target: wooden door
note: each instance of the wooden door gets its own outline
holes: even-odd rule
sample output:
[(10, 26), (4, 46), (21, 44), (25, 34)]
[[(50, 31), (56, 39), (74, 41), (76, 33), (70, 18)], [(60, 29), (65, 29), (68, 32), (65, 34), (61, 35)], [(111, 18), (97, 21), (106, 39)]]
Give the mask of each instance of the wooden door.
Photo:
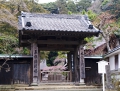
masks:
[(29, 84), (30, 82), (30, 64), (14, 64), (14, 69), (13, 73), (14, 71), (13, 75), (14, 73), (13, 78), (14, 84)]
[(85, 83), (88, 85), (100, 85), (101, 83), (101, 76), (98, 72), (98, 64), (96, 63), (100, 60), (94, 59), (86, 59), (85, 64), (85, 75), (86, 73)]

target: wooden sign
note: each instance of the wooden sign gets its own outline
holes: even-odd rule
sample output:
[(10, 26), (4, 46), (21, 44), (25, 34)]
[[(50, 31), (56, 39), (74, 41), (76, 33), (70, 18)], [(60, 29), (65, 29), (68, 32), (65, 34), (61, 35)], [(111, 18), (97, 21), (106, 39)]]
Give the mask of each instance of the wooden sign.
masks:
[(38, 48), (36, 43), (33, 43), (32, 47), (33, 45), (33, 83), (36, 83), (38, 80)]
[(84, 54), (84, 50), (83, 46), (80, 46), (79, 53), (80, 66), (80, 78), (84, 79), (85, 77), (85, 65)]
[(98, 73), (106, 73), (105, 66), (108, 65), (108, 62), (103, 60), (96, 63), (98, 63)]

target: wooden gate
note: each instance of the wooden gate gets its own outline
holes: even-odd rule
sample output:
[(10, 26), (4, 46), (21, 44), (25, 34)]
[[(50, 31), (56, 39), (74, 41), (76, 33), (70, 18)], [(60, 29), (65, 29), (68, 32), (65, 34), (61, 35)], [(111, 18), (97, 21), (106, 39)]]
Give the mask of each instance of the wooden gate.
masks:
[(30, 64), (14, 64), (14, 68), (13, 71), (14, 69), (13, 73), (14, 71), (13, 80), (14, 84), (24, 84), (22, 83), (27, 84), (31, 83), (30, 82)]
[(41, 82), (71, 82), (71, 72), (69, 71), (41, 71)]

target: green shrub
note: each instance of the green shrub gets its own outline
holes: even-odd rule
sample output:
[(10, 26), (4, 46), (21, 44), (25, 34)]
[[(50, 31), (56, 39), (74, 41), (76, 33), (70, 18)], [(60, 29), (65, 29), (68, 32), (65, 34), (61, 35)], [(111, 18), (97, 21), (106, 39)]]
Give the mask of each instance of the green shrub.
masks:
[(109, 1), (110, 0), (105, 0), (102, 2), (102, 6), (106, 5)]
[(90, 20), (90, 21), (94, 21), (96, 18), (97, 16), (98, 15), (93, 12), (94, 11), (88, 10), (87, 13), (84, 9), (81, 13), (81, 14), (85, 15), (89, 15), (88, 16)]

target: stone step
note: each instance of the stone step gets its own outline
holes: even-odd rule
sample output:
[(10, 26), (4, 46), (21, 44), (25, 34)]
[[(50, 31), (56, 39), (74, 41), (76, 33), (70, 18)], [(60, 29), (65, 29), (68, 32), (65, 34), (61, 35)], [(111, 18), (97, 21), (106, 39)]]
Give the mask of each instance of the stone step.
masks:
[(39, 86), (31, 86), (23, 84), (18, 84), (10, 85), (6, 85), (0, 86), (0, 91), (3, 91), (1, 90), (6, 91), (102, 91), (102, 87), (100, 86), (92, 86), (80, 85), (76, 86), (72, 84), (65, 84), (67, 85), (63, 84), (59, 84), (53, 83), (55, 84), (50, 84), (46, 83), (48, 84), (39, 84)]
[(64, 89), (56, 90), (52, 89), (54, 90), (14, 90), (17, 91), (102, 91), (102, 89)]
[(58, 83), (39, 83), (39, 86), (44, 85), (58, 85), (56, 86), (61, 85), (75, 85), (75, 83), (71, 82), (62, 82)]
[(86, 89), (101, 89), (101, 87), (99, 86), (84, 86), (86, 85), (82, 86), (70, 86), (72, 85), (64, 86), (63, 85), (61, 86), (62, 85), (57, 86), (51, 85), (53, 86), (43, 85), (41, 86), (37, 86), (23, 87), (15, 87), (15, 90), (62, 90), (60, 89), (64, 90), (68, 90), (75, 89), (73, 90), (77, 89), (75, 90)]

